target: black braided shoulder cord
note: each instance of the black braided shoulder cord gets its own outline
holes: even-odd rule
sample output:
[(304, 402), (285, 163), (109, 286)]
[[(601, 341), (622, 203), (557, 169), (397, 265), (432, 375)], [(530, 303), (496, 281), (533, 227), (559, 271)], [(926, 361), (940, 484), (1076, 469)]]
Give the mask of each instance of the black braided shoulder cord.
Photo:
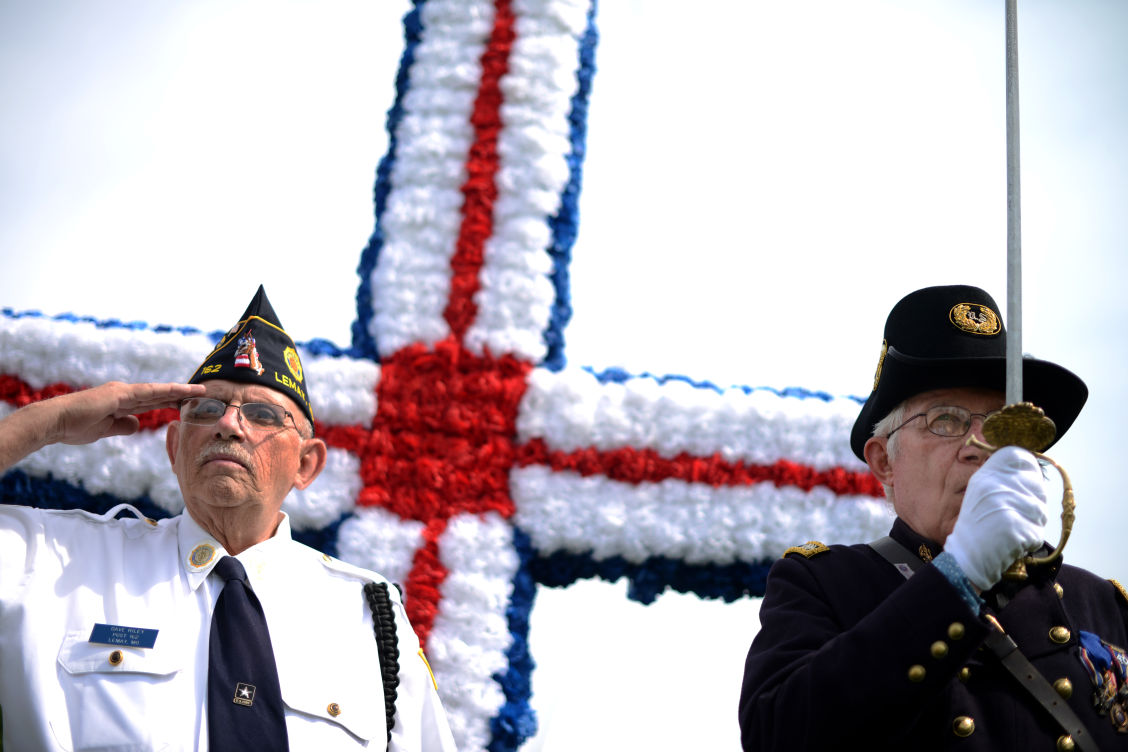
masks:
[(399, 681), (399, 652), (394, 615), (386, 583), (376, 583), (370, 582), (364, 585), (364, 592), (373, 616), (373, 627), (379, 650), (381, 674), (385, 700), (387, 738), (390, 745), (392, 731), (395, 721), (395, 706)]

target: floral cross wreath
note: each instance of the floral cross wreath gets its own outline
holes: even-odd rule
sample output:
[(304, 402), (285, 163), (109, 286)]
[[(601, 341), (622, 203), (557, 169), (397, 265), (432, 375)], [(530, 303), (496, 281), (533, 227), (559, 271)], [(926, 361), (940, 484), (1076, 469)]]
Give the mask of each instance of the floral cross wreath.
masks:
[[(323, 339), (298, 344), (319, 419), (317, 431), (331, 445), (325, 477), (286, 500), (296, 538), (405, 585), (407, 611), (428, 653), (459, 750), (515, 750), (536, 730), (530, 699), (529, 615), (537, 585), (561, 587), (583, 578), (630, 579), (629, 596), (647, 604), (666, 588), (727, 600), (762, 595), (767, 569), (790, 545), (814, 538), (861, 542), (884, 534), (890, 521), (878, 483), (849, 451), (848, 435), (860, 401), (797, 389), (723, 388), (681, 377), (565, 367), (563, 332), (570, 313), (567, 267), (576, 231), (588, 99), (597, 37), (591, 0), (419, 0), (404, 19), (406, 44), (387, 121), (389, 149), (379, 166), (375, 190), (376, 227), (362, 258), (352, 345), (345, 349)], [(191, 372), (223, 333), (4, 310), (0, 322), (0, 415), (34, 400), (109, 380), (179, 381)], [(146, 414), (142, 432), (82, 447), (52, 446), (28, 458), (0, 479), (0, 501), (103, 512), (125, 500), (154, 517), (168, 517), (184, 507), (163, 448), (166, 411)]]

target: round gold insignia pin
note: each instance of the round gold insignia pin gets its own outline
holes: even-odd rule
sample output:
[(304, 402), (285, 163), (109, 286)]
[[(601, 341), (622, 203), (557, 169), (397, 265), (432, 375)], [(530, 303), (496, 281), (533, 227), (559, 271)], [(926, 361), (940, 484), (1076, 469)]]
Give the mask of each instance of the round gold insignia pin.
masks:
[(959, 329), (969, 333), (987, 336), (996, 334), (1001, 331), (1001, 323), (999, 317), (989, 307), (974, 303), (960, 303), (950, 308), (949, 317), (951, 323)]
[(300, 360), (295, 348), (291, 347), (286, 347), (283, 352), (283, 358), (289, 370), (298, 382), (301, 382), (303, 378), (303, 372)]
[(189, 562), (192, 566), (197, 568), (205, 566), (211, 561), (215, 554), (216, 550), (211, 544), (198, 544), (191, 552), (189, 558)]

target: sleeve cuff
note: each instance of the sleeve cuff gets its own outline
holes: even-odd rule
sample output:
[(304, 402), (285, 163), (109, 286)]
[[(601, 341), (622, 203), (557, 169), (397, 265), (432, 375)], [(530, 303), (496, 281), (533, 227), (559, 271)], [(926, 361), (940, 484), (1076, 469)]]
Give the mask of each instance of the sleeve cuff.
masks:
[(942, 552), (931, 561), (957, 591), (974, 614), (979, 615), (985, 602), (975, 591), (971, 583), (952, 555), (946, 552)]

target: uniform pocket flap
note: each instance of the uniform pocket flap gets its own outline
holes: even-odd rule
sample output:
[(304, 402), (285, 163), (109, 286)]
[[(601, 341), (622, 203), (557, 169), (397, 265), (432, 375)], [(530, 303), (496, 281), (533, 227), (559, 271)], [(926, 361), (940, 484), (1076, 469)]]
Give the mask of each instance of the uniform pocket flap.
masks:
[(159, 647), (141, 648), (94, 643), (89, 641), (89, 632), (73, 631), (66, 634), (58, 655), (58, 664), (68, 673), (74, 675), (93, 673), (138, 673), (156, 676), (166, 676), (174, 674), (181, 670), (183, 657), (170, 650), (162, 651)]
[[(384, 699), (379, 671), (370, 674), (373, 688), (359, 686), (343, 672), (324, 666), (321, 671), (308, 665), (300, 667), (291, 664), (283, 658), (279, 658), (279, 672), (284, 703), (292, 709), (303, 714), (316, 717), (341, 727), (357, 738), (366, 742), (371, 741), (377, 733), (384, 734)], [(344, 661), (352, 671), (356, 668), (350, 661)]]

